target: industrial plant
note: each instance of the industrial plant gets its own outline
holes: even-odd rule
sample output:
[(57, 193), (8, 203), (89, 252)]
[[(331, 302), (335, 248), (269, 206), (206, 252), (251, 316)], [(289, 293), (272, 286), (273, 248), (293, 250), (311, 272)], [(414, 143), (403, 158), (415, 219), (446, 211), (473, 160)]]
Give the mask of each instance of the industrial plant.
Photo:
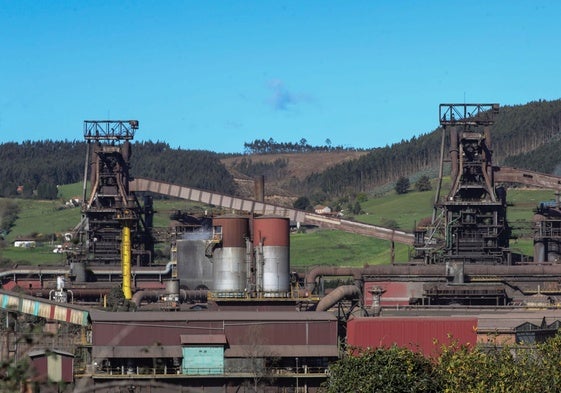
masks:
[[(411, 233), (265, 203), (263, 178), (256, 180), (253, 200), (130, 176), (131, 141), (139, 127), (139, 120), (84, 120), (84, 137), (88, 146), (85, 159), (81, 219), (71, 233), (76, 246), (66, 252), (66, 266), (20, 266), (1, 271), (0, 303), (8, 324), (26, 315), (44, 319), (44, 330), (54, 334), (45, 344), (21, 343), (16, 322), (2, 343), (2, 360), (28, 356), (36, 372), (35, 382), (53, 381), (67, 391), (100, 392), (316, 392), (329, 376), (329, 365), (339, 359), (347, 345), (369, 347), (414, 344), (427, 355), (435, 351), (434, 340), (445, 343), (452, 337), (462, 343), (485, 343), (491, 333), (501, 343), (536, 343), (555, 333), (560, 323), (555, 310), (561, 295), (561, 205), (559, 199), (561, 178), (494, 165), (490, 129), (499, 110), (499, 104), (440, 104), (439, 117), (442, 133), (438, 184), (431, 223), (417, 228)], [(410, 260), (363, 267), (317, 266), (304, 273), (292, 270), (290, 260), (290, 229), (298, 224), (341, 230), (410, 246)], [(507, 214), (507, 188), (511, 183), (551, 189), (558, 200), (537, 205), (533, 224), (534, 256), (517, 254), (509, 245), (512, 235)], [(154, 227), (154, 194), (220, 207), (221, 215), (177, 216), (166, 231)], [(164, 264), (155, 263), (155, 247), (162, 243), (170, 247), (170, 259)], [(321, 283), (332, 277), (347, 279), (347, 283), (327, 293)], [(117, 293), (123, 301), (111, 310), (107, 303)], [(450, 176), (451, 188), (443, 192), (442, 177)]]

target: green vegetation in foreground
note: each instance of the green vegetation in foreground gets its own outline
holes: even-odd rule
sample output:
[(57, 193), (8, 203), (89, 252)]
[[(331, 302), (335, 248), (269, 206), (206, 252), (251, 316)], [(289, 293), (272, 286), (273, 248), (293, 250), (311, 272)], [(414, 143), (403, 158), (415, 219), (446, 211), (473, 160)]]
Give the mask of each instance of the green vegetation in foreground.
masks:
[(558, 393), (561, 376), (559, 365), (561, 361), (561, 335), (558, 334), (542, 343), (505, 345), (491, 336), (487, 344), (461, 345), (453, 340), (450, 344), (439, 345), (439, 352), (430, 356), (421, 354), (420, 351), (394, 346), (387, 348), (366, 349), (348, 348), (342, 358), (329, 366), (328, 380), (323, 384), (324, 393), (386, 392), (390, 393), (405, 392), (428, 393), (505, 393), (509, 392), (540, 393)]

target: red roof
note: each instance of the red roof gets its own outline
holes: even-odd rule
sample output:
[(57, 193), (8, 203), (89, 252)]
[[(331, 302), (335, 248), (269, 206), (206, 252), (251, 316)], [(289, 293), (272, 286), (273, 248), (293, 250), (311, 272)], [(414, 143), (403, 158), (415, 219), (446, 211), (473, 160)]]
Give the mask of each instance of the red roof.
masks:
[(452, 343), (476, 345), (477, 339), (477, 318), (441, 317), (436, 318), (416, 317), (374, 317), (370, 318), (356, 318), (349, 321), (347, 328), (347, 343), (352, 346), (362, 348), (388, 348), (395, 345), (423, 353), (426, 356), (438, 355), (441, 347)]

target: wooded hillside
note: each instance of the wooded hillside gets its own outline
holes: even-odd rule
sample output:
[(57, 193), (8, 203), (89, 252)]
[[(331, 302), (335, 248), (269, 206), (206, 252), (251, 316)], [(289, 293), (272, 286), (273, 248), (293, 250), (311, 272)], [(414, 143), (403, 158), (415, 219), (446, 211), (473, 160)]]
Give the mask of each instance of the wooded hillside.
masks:
[[(399, 177), (434, 170), (438, 165), (440, 154), (441, 128), (437, 128), (433, 132), (415, 137), (407, 141), (374, 150), (356, 160), (342, 163), (321, 173), (307, 177), (303, 188), (317, 192), (323, 192), (331, 198), (343, 195), (351, 190), (355, 192), (368, 191), (382, 184), (395, 181)], [(561, 100), (533, 102), (518, 106), (503, 107), (491, 129), (493, 157), (495, 164), (501, 164), (548, 173), (552, 173), (561, 160), (555, 153), (558, 149), (561, 132)], [(448, 139), (445, 146), (449, 145)]]
[[(56, 186), (60, 184), (68, 184), (82, 181), (86, 154), (86, 142), (55, 141), (48, 140), (43, 141), (16, 143), (5, 143), (0, 145), (0, 197), (37, 197), (41, 199), (52, 199), (57, 197)], [(235, 191), (233, 177), (220, 162), (219, 155), (211, 152), (172, 149), (167, 143), (139, 142), (133, 144), (130, 172), (132, 176), (152, 178), (158, 180), (231, 194)]]

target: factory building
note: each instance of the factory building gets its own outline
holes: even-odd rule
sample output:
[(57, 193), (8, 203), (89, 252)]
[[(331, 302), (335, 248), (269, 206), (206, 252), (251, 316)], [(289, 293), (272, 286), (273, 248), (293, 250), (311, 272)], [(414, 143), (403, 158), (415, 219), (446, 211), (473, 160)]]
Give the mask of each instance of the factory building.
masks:
[(309, 392), (314, 392), (325, 379), (328, 365), (338, 358), (338, 320), (332, 313), (324, 312), (202, 312), (148, 312), (136, 313), (92, 311), (90, 315), (92, 327), (92, 359), (95, 366), (92, 376), (95, 386), (101, 390), (111, 380), (141, 381), (149, 377), (166, 383), (177, 384), (183, 387), (204, 388), (204, 392), (233, 392), (245, 383), (253, 385), (257, 381), (265, 389), (277, 392), (282, 387), (294, 389), (296, 381)]
[(461, 345), (475, 345), (477, 341), (477, 318), (453, 317), (379, 317), (377, 318), (355, 318), (348, 321), (347, 326), (347, 343), (350, 347), (367, 348), (389, 348), (395, 345), (419, 352), (428, 357), (434, 357), (439, 355), (441, 346), (448, 346), (454, 343)]

